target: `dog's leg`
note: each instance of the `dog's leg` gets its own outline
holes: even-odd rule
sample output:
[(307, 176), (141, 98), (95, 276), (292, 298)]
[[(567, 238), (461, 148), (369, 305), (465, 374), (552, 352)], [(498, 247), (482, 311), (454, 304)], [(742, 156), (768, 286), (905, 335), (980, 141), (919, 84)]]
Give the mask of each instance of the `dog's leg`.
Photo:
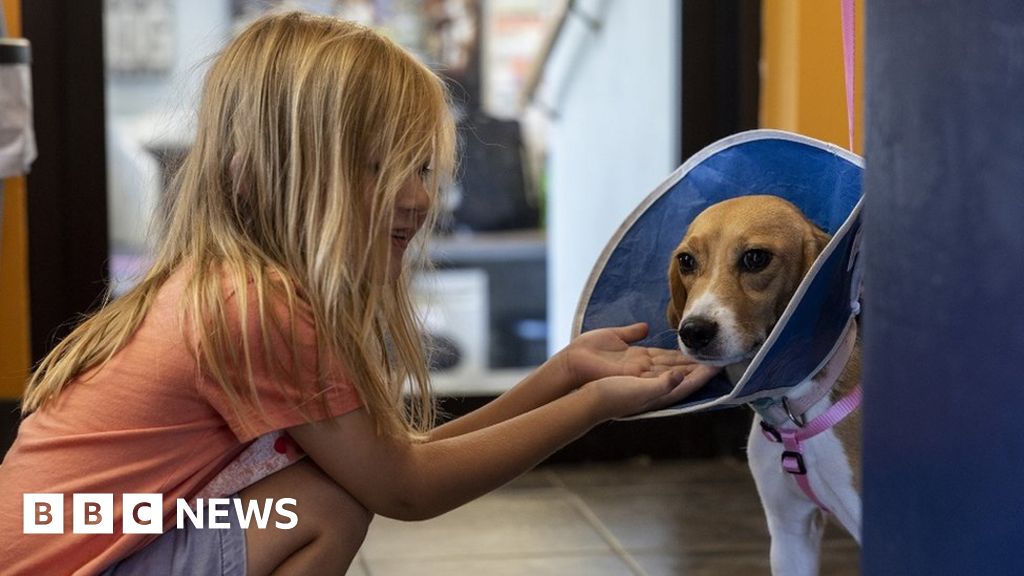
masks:
[(766, 514), (771, 540), (771, 565), (773, 576), (814, 576), (818, 574), (821, 539), (824, 527), (824, 516), (817, 506), (803, 495), (798, 487), (781, 468), (780, 460), (782, 451), (782, 445), (771, 442), (762, 435), (759, 415), (755, 417), (748, 444), (748, 460)]

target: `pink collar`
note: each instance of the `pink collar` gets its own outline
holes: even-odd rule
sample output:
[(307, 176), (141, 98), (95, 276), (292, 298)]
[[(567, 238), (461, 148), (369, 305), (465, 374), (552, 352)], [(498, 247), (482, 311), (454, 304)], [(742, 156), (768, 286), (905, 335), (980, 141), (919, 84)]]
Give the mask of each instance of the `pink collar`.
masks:
[(816, 497), (807, 478), (807, 471), (802, 452), (801, 443), (831, 428), (846, 418), (860, 406), (862, 398), (862, 386), (858, 383), (854, 390), (804, 426), (799, 428), (779, 429), (763, 421), (761, 423), (762, 431), (769, 440), (782, 443), (784, 447), (781, 460), (783, 470), (793, 475), (802, 491), (823, 510), (828, 512), (828, 508)]
[(801, 443), (831, 428), (846, 418), (860, 406), (862, 398), (862, 388), (859, 382), (854, 390), (809, 422), (803, 418), (809, 409), (830, 393), (852, 354), (856, 339), (857, 329), (854, 323), (848, 330), (845, 337), (837, 346), (824, 368), (817, 374), (810, 391), (794, 399), (785, 396), (752, 404), (762, 418), (761, 425), (763, 434), (771, 441), (783, 444), (784, 450), (781, 459), (782, 470), (792, 475), (803, 492), (824, 511), (828, 512), (828, 508), (818, 499), (811, 487), (807, 477), (807, 471), (801, 447)]
[[(842, 373), (854, 350), (857, 336), (857, 326), (855, 322), (851, 322), (844, 335), (836, 345), (825, 364), (813, 377), (808, 391), (797, 397), (791, 397), (786, 394), (778, 397), (761, 398), (750, 403), (751, 407), (761, 416), (763, 420), (776, 427), (781, 427), (790, 422), (800, 427), (805, 426), (805, 413), (829, 394)], [(793, 387), (786, 391), (791, 392)]]

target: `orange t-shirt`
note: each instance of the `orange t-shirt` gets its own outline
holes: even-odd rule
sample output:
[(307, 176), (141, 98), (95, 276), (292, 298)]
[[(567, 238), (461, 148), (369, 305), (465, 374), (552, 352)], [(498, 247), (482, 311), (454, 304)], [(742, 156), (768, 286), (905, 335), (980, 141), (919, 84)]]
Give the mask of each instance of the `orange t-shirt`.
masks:
[[(94, 369), (72, 381), (56, 399), (21, 422), (16, 440), (0, 466), (0, 569), (3, 574), (95, 574), (153, 541), (158, 535), (122, 534), (122, 493), (162, 493), (164, 530), (174, 528), (176, 498), (190, 500), (255, 438), (267, 432), (344, 414), (362, 406), (356, 390), (335, 370), (329, 372), (321, 394), (308, 393), (301, 401), (301, 412), (293, 396), (284, 394), (262, 361), (263, 352), (255, 303), (250, 307), (248, 329), (253, 349), (253, 379), (264, 410), (244, 409), (243, 426), (217, 383), (199, 371), (178, 321), (178, 308), (187, 275), (180, 270), (165, 283), (135, 335), (103, 368)], [(72, 493), (112, 493), (114, 505), (113, 534), (72, 534)], [(27, 493), (64, 493), (64, 534), (23, 534), (23, 495)], [(304, 383), (316, 378), (318, 363), (314, 330), (307, 316), (295, 319), (299, 351), (297, 362)], [(270, 346), (287, 350), (284, 337), (275, 333)], [(276, 315), (284, 307), (273, 306)], [(228, 302), (229, 315), (235, 302)]]

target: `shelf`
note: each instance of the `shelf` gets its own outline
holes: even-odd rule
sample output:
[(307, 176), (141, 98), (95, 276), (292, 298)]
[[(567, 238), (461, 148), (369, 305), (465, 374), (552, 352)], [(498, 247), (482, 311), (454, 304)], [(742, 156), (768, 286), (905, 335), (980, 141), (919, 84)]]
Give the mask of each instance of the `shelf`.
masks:
[(500, 232), (474, 233), (458, 233), (447, 236), (437, 236), (431, 239), (428, 249), (430, 257), (438, 266), (489, 263), (513, 260), (526, 260), (530, 261), (543, 260), (546, 256), (546, 236), (542, 229)]

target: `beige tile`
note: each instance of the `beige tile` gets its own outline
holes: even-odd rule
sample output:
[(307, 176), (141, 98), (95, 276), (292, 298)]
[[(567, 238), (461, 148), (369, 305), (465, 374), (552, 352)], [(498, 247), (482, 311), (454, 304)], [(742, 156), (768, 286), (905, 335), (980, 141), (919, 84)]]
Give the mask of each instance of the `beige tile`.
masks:
[(726, 549), (745, 551), (768, 550), (768, 533), (765, 519), (753, 487), (733, 482), (722, 485), (680, 483), (584, 488), (577, 491), (584, 502), (627, 550), (670, 551), (679, 549), (705, 551), (714, 551)]
[[(369, 576), (454, 574), (485, 575), (556, 574), (570, 576), (632, 573), (569, 500), (577, 497), (651, 576), (678, 574), (693, 576), (767, 574), (769, 541), (763, 513), (746, 464), (735, 460), (684, 461), (663, 463), (638, 460), (632, 462), (548, 467), (526, 475), (494, 493), (436, 519), (418, 523), (403, 523), (379, 518), (374, 521), (362, 552), (368, 571), (350, 571), (350, 576)], [(857, 573), (859, 552), (855, 542), (840, 528), (831, 524), (826, 531), (822, 557), (822, 574), (849, 576)]]
[[(580, 478), (567, 480), (566, 485), (577, 494), (627, 550), (694, 551), (714, 551), (726, 549), (741, 551), (768, 551), (769, 539), (765, 517), (751, 476), (745, 463), (734, 461), (688, 461), (664, 464), (613, 466), (597, 470), (588, 477), (585, 468), (579, 472)], [(855, 543), (843, 529), (830, 523), (824, 541), (855, 547)], [(556, 472), (560, 479), (567, 477), (562, 469)]]
[(372, 566), (377, 559), (418, 559), (487, 554), (499, 556), (607, 552), (611, 549), (600, 536), (569, 502), (562, 490), (550, 488), (504, 489), (481, 498), (467, 505), (432, 520), (411, 523), (378, 518), (372, 522), (362, 553)]
[(661, 553), (633, 554), (634, 559), (643, 569), (648, 576), (770, 576), (770, 570), (768, 554), (727, 552), (696, 554), (674, 553)]
[(515, 479), (498, 490), (501, 492), (538, 489), (539, 488), (551, 488), (556, 485), (552, 482), (552, 475), (543, 469), (539, 469), (527, 473)]
[(597, 555), (569, 556), (528, 556), (509, 558), (453, 558), (426, 560), (372, 560), (370, 565), (373, 576), (450, 576), (454, 575), (485, 576), (627, 576), (634, 574), (625, 563), (612, 553)]
[[(632, 556), (649, 576), (770, 576), (770, 564), (768, 552), (762, 553), (725, 551), (712, 553), (687, 553), (679, 551), (670, 553), (639, 553)], [(859, 561), (857, 549), (841, 549), (827, 546), (823, 548), (820, 573), (827, 576), (857, 576), (859, 572)]]
[(361, 555), (357, 555), (356, 559), (353, 562), (349, 569), (344, 576), (368, 576), (368, 573), (365, 568), (365, 562)]

